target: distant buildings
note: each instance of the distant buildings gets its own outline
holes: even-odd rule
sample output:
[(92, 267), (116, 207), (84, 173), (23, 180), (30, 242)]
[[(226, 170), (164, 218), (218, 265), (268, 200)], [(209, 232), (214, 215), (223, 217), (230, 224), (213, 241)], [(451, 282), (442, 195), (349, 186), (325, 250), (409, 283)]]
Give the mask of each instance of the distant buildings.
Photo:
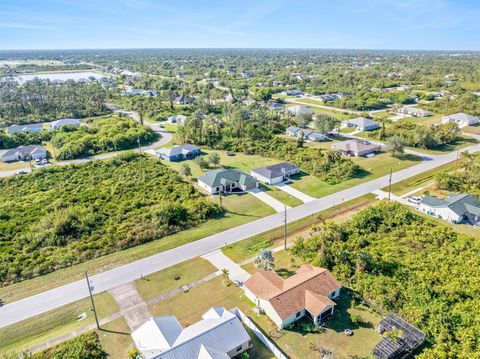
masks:
[(180, 96), (175, 99), (175, 103), (178, 105), (185, 105), (194, 104), (195, 102), (195, 97), (191, 96)]
[(170, 148), (162, 148), (156, 152), (158, 157), (165, 160), (173, 162), (185, 160), (192, 159), (201, 154), (201, 149), (195, 145), (187, 144), (182, 145), (177, 145)]
[(291, 176), (299, 173), (300, 171), (299, 167), (288, 162), (284, 162), (278, 164), (256, 168), (251, 170), (251, 175), (259, 181), (269, 185), (280, 183), (287, 179)]
[(294, 106), (288, 107), (285, 109), (286, 113), (290, 114), (294, 116), (298, 116), (301, 114), (312, 115), (314, 112), (310, 109), (306, 107), (298, 105)]
[(80, 127), (80, 120), (76, 119), (66, 118), (64, 119), (62, 119), (54, 121), (51, 124), (51, 128), (52, 130), (56, 130), (60, 129), (64, 126), (69, 126)]
[(187, 118), (185, 115), (179, 114), (180, 115), (176, 115), (168, 117), (167, 122), (171, 124), (184, 124)]
[(238, 357), (245, 351), (252, 347), (250, 338), (239, 319), (236, 315), (222, 307), (210, 308), (203, 316), (201, 320), (184, 328), (174, 316), (152, 317), (131, 334), (135, 345), (142, 354), (142, 358), (150, 359), (226, 359)]
[(430, 215), (443, 219), (449, 222), (456, 223), (466, 222), (475, 226), (480, 226), (480, 201), (473, 196), (466, 194), (450, 194), (447, 198), (443, 199), (433, 196), (424, 196), (419, 205), (419, 210)]
[(216, 169), (218, 170), (213, 170), (206, 173), (197, 180), (199, 186), (210, 194), (216, 194), (221, 192), (244, 191), (258, 187), (258, 181), (253, 177), (237, 169)]
[(346, 140), (348, 141), (339, 142), (332, 145), (332, 148), (339, 151), (344, 155), (348, 156), (363, 157), (373, 153), (379, 152), (381, 150), (381, 146), (375, 144), (367, 143), (357, 140)]
[(468, 126), (474, 125), (479, 123), (479, 119), (476, 117), (468, 114), (462, 113), (458, 113), (450, 115), (446, 116), (443, 116), (441, 121), (443, 124), (450, 123), (456, 123), (460, 129), (461, 128)]
[(343, 121), (342, 122), (340, 128), (353, 128), (358, 131), (369, 131), (378, 129), (380, 127), (378, 123), (370, 119), (362, 117), (358, 117), (358, 118), (351, 119)]
[(305, 316), (311, 320), (315, 325), (319, 325), (328, 317), (332, 315), (336, 304), (332, 299), (339, 297), (342, 286), (327, 269), (320, 268), (305, 264), (300, 267), (295, 274), (287, 279), (281, 277), (273, 271), (260, 270), (250, 277), (245, 283), (245, 294), (256, 306), (261, 308), (280, 329), (284, 328)]
[(327, 94), (316, 96), (316, 98), (322, 102), (326, 102), (335, 101), (345, 97), (351, 97), (352, 95), (353, 94), (340, 92), (340, 93)]
[(133, 96), (138, 95), (150, 97), (154, 97), (157, 95), (157, 91), (151, 90), (136, 89), (132, 88), (128, 88), (122, 91), (123, 96), (124, 95), (131, 95)]
[(11, 162), (29, 160), (42, 160), (47, 158), (47, 153), (46, 149), (42, 146), (36, 145), (29, 145), (27, 146), (20, 146), (16, 148), (10, 149), (3, 154), (0, 158), (2, 162)]
[(427, 117), (432, 115), (432, 113), (426, 110), (420, 108), (405, 106), (403, 106), (397, 110), (397, 112), (409, 115), (415, 117)]
[(298, 138), (302, 136), (302, 133), (305, 141), (309, 141), (316, 142), (326, 141), (328, 139), (326, 135), (320, 132), (309, 129), (304, 129), (297, 127), (293, 126), (286, 128), (286, 134), (292, 137), (294, 137)]
[(17, 125), (12, 125), (6, 128), (7, 134), (12, 135), (16, 133), (35, 133), (39, 132), (43, 130), (44, 124), (42, 123), (37, 123), (33, 124)]
[(303, 95), (303, 92), (299, 90), (286, 90), (281, 93), (281, 94), (285, 96), (298, 96)]

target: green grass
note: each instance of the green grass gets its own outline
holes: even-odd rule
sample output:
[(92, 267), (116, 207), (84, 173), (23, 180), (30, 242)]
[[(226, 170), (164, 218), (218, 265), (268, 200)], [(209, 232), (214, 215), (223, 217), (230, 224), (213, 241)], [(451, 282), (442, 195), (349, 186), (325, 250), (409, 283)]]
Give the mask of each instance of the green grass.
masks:
[(29, 169), (30, 167), (31, 166), (27, 163), (29, 162), (14, 162), (10, 163), (0, 162), (0, 171), (6, 171), (24, 169)]
[(250, 194), (231, 194), (223, 198), (223, 207), (227, 211), (224, 217), (210, 220), (195, 228), (180, 232), (149, 243), (144, 244), (107, 255), (42, 276), (0, 288), (0, 298), (6, 303), (21, 299), (26, 297), (82, 278), (85, 269), (91, 275), (161, 252), (195, 241), (240, 225), (276, 213), (273, 209)]
[(333, 185), (327, 183), (312, 175), (304, 174), (297, 178), (292, 178), (292, 182), (291, 186), (313, 197), (320, 198), (328, 195), (357, 185), (389, 174), (391, 169), (395, 172), (412, 166), (419, 163), (420, 158), (412, 155), (406, 154), (397, 157), (393, 157), (387, 153), (383, 153), (371, 158), (353, 157), (352, 160), (363, 168), (367, 172), (362, 176)]
[[(301, 258), (295, 257), (287, 250), (282, 250), (274, 253), (274, 258), (275, 272), (282, 277), (287, 278), (295, 273), (295, 272), (304, 262)], [(253, 274), (258, 271), (253, 262), (246, 264), (241, 267), (251, 274)]]
[(264, 185), (262, 183), (261, 187), (264, 191), (265, 190), (268, 195), (278, 200), (284, 204), (293, 208), (299, 205), (303, 204), (303, 202), (297, 198), (278, 188), (274, 186), (270, 186)]
[[(1, 340), (0, 355), (5, 354), (11, 354), (23, 351), (45, 343), (50, 340), (84, 327), (94, 322), (94, 318), (89, 297), (81, 300), (34, 317), (22, 321), (0, 329), (0, 336)], [(95, 304), (99, 318), (104, 318), (120, 310), (112, 296), (105, 292), (94, 296)], [(87, 318), (78, 322), (77, 317), (84, 312), (87, 314)]]
[[(414, 190), (419, 187), (423, 186), (432, 181), (437, 173), (454, 169), (456, 165), (456, 161), (438, 167), (434, 170), (418, 174), (403, 181), (393, 184), (391, 189), (393, 194), (400, 196)], [(383, 188), (383, 190), (388, 190), (388, 188)]]
[[(194, 258), (194, 259), (181, 263), (157, 272), (135, 281), (136, 289), (144, 300), (147, 300), (154, 297), (159, 294), (165, 293), (169, 291), (187, 284), (191, 283), (217, 271), (217, 270), (211, 263), (204, 259), (200, 258)], [(174, 279), (178, 277), (180, 278), (178, 280)]]
[[(320, 218), (323, 220), (341, 220), (350, 216), (359, 209), (367, 206), (375, 201), (375, 195), (369, 194), (343, 203), (315, 214), (291, 223), (288, 226), (288, 235), (287, 240), (292, 241), (300, 235), (307, 234), (313, 226), (321, 222)], [(263, 248), (272, 248), (283, 244), (284, 236), (284, 230), (282, 226), (253, 237), (231, 244), (222, 248), (222, 252), (236, 263), (244, 261), (257, 255), (259, 250)]]
[(128, 358), (128, 351), (134, 348), (133, 340), (130, 335), (130, 328), (122, 317), (107, 324), (101, 328), (105, 330), (96, 330), (98, 334), (101, 345), (104, 351), (108, 354), (109, 358)]

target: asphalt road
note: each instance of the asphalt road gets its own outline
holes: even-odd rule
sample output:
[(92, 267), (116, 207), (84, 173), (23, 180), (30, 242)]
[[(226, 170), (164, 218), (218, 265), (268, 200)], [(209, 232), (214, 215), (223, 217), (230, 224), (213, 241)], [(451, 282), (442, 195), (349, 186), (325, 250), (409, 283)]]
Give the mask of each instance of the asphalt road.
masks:
[[(160, 134), (161, 138), (150, 145), (141, 147), (141, 149), (136, 148), (132, 151), (136, 152), (152, 150), (165, 145), (169, 143), (172, 139), (172, 133), (162, 130), (158, 125), (149, 123), (145, 121), (143, 125), (150, 127), (154, 131)], [(112, 158), (124, 151), (119, 151), (79, 159), (64, 161), (56, 162), (50, 165), (59, 166), (63, 166), (71, 164), (79, 164), (89, 162), (96, 160), (104, 160)], [(115, 106), (110, 105), (109, 107), (116, 113), (122, 113), (130, 117), (136, 121), (140, 122), (139, 116), (136, 112), (126, 111), (119, 108)], [(0, 177), (6, 177), (13, 176), (20, 170), (16, 169), (14, 170), (4, 171), (0, 171)], [(30, 172), (30, 168), (26, 168), (25, 171)], [(38, 168), (34, 168), (34, 172)]]
[[(130, 282), (140, 277), (166, 268), (176, 264), (205, 254), (218, 249), (228, 244), (234, 243), (283, 225), (284, 213), (278, 213), (257, 220), (173, 249), (150, 256), (145, 258), (90, 277), (94, 293), (99, 293)], [(0, 308), (0, 328), (81, 299), (88, 296), (88, 289), (84, 279), (62, 286), (7, 304)], [(293, 208), (287, 211), (287, 219), (290, 223), (341, 203), (361, 196), (384, 187), (388, 185), (389, 175), (379, 178)], [(430, 160), (426, 160), (412, 167), (393, 173), (392, 184), (453, 161), (457, 158), (457, 153), (453, 152), (445, 155), (431, 156)], [(480, 151), (480, 144), (463, 149), (473, 152)]]

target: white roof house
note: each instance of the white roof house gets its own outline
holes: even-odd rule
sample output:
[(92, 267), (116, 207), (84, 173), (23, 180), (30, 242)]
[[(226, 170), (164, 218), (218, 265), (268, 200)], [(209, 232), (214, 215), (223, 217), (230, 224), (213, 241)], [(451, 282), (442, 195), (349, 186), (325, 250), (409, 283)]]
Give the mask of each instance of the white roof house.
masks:
[(313, 111), (310, 109), (303, 106), (297, 105), (296, 106), (288, 107), (284, 110), (288, 113), (294, 116), (297, 116), (301, 114), (313, 114)]
[(414, 117), (427, 117), (432, 115), (433, 114), (429, 111), (419, 108), (415, 107), (403, 106), (397, 110), (397, 112), (410, 115)]
[(450, 115), (446, 116), (443, 116), (441, 122), (444, 124), (451, 123), (455, 123), (457, 124), (459, 128), (461, 128), (479, 123), (479, 119), (477, 117), (464, 113), (457, 113), (455, 114)]
[(351, 119), (343, 121), (342, 122), (340, 127), (343, 128), (355, 128), (356, 130), (363, 131), (367, 131), (374, 130), (380, 128), (379, 124), (376, 122), (370, 119), (362, 117), (358, 117), (358, 118)]
[(177, 123), (178, 124), (184, 124), (187, 118), (185, 115), (179, 114), (180, 115), (176, 115), (168, 117), (167, 122), (173, 124)]
[(62, 119), (51, 122), (51, 129), (55, 130), (59, 129), (64, 126), (72, 126), (79, 127), (80, 125), (80, 120), (76, 119), (67, 118), (63, 119)]
[(43, 129), (44, 124), (42, 123), (33, 123), (35, 124), (14, 125), (12, 125), (6, 128), (7, 134), (12, 135), (16, 133), (34, 133), (42, 131)]
[(133, 341), (145, 359), (204, 359), (231, 358), (237, 356), (251, 347), (250, 338), (237, 316), (223, 307), (215, 307), (206, 312), (200, 321), (184, 328), (174, 316), (160, 317), (154, 317), (150, 319), (132, 333)]

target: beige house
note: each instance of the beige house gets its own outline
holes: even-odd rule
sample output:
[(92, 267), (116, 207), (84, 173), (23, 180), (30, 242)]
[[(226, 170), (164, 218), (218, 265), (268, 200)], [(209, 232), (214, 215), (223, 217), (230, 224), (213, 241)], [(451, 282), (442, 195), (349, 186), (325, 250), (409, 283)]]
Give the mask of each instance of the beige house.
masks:
[(266, 313), (269, 317), (279, 328), (283, 328), (293, 323), (297, 320), (305, 316), (312, 320), (316, 325), (320, 325), (324, 319), (333, 314), (335, 303), (332, 299), (338, 298), (342, 286), (327, 269), (315, 267), (310, 265), (303, 265), (297, 270), (296, 274), (287, 279), (283, 279), (273, 271), (260, 270), (253, 275), (244, 283), (246, 296)]
[(332, 145), (332, 148), (339, 151), (344, 155), (349, 156), (361, 157), (369, 155), (369, 154), (378, 152), (381, 150), (381, 146), (375, 144), (367, 143), (357, 140), (349, 140), (337, 143)]

